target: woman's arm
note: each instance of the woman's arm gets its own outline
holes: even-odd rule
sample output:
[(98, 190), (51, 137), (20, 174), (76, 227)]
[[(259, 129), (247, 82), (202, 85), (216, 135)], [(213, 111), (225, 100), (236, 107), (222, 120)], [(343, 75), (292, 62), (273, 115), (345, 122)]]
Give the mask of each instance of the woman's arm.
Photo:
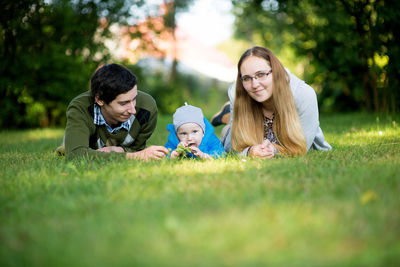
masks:
[[(307, 150), (309, 150), (313, 143), (319, 127), (319, 115), (317, 99), (314, 89), (303, 81), (293, 75), (290, 75), (291, 82), (290, 83), (295, 103), (298, 113), (303, 132), (306, 140), (307, 146)], [(296, 80), (296, 82), (293, 81)]]

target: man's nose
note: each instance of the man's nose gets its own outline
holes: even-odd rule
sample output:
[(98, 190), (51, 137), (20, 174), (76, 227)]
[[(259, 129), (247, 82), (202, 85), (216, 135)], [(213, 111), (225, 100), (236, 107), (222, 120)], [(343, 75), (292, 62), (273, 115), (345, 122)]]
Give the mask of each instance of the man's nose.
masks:
[(132, 102), (129, 104), (129, 107), (128, 112), (131, 114), (136, 114), (135, 104)]

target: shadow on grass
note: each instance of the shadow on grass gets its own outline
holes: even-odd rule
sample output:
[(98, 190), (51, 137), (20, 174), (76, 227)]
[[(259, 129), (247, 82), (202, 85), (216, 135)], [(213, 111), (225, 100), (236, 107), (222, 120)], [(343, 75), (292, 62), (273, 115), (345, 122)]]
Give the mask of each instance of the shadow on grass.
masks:
[(12, 142), (8, 143), (7, 140), (4, 144), (4, 139), (0, 145), (1, 149), (0, 154), (7, 153), (24, 153), (28, 154), (33, 153), (55, 151), (57, 147), (61, 145), (62, 141), (62, 137), (50, 137), (48, 138), (42, 138), (34, 140), (28, 139), (23, 139), (17, 142)]

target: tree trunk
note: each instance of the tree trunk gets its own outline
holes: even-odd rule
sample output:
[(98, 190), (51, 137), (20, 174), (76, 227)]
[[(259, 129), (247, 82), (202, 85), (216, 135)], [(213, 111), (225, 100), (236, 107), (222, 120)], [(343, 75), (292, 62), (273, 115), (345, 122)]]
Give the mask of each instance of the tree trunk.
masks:
[(371, 72), (369, 81), (371, 89), (373, 94), (373, 99), (375, 113), (379, 111), (379, 96), (376, 79), (376, 72)]
[(362, 85), (364, 92), (364, 97), (367, 111), (371, 111), (371, 99), (370, 92), (368, 84), (369, 84), (368, 79), (369, 81), (369, 74), (368, 72), (364, 72), (363, 77)]

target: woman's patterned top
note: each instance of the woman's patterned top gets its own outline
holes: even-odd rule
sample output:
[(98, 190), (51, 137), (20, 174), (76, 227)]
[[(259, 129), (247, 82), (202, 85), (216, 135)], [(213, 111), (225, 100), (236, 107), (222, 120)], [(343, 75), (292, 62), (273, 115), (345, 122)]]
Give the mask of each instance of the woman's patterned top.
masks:
[(271, 143), (275, 143), (276, 145), (277, 141), (275, 135), (272, 129), (274, 118), (274, 113), (271, 118), (264, 117), (264, 140), (268, 139)]

